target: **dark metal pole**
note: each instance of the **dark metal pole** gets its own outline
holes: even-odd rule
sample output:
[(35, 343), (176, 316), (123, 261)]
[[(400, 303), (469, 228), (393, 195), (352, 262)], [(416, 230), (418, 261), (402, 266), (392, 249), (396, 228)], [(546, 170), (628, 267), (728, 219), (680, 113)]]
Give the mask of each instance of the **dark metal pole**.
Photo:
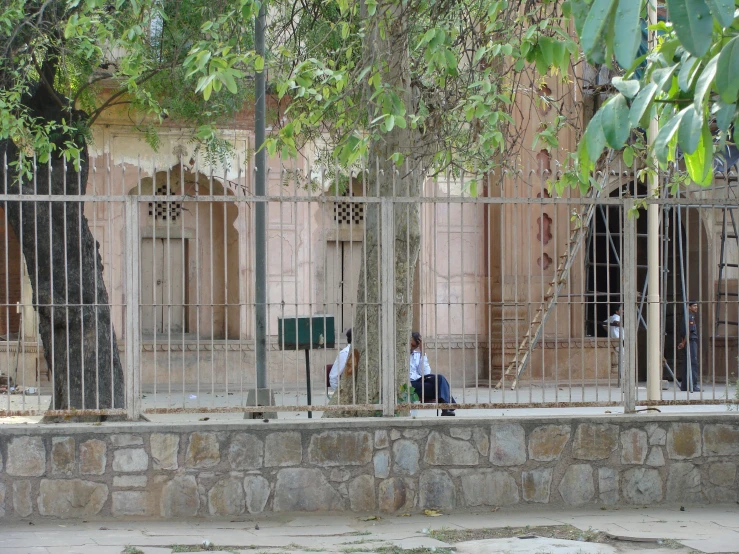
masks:
[[(255, 207), (255, 322), (257, 390), (267, 388), (266, 372), (267, 368), (266, 349), (266, 332), (267, 328), (266, 313), (266, 203), (262, 201), (257, 201)], [(263, 198), (266, 194), (266, 151), (263, 147), (265, 142), (266, 112), (265, 99), (266, 89), (265, 74), (264, 70), (255, 72), (255, 138), (256, 144), (255, 167), (256, 171), (255, 182), (255, 196)], [(264, 59), (265, 50), (266, 2), (262, 0), (255, 27), (255, 52)]]
[[(311, 406), (312, 399), (311, 398), (311, 387), (310, 364), (310, 359), (309, 352), (310, 352), (309, 348), (305, 348), (306, 371), (307, 393), (307, 402), (308, 406)], [(312, 412), (309, 408), (308, 413), (308, 418), (312, 418)]]

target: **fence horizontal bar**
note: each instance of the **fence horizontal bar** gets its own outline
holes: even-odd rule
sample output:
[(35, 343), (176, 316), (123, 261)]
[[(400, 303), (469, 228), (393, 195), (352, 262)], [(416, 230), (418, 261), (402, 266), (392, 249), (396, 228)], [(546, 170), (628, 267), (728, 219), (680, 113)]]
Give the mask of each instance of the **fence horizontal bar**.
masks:
[(190, 408), (181, 407), (159, 408), (146, 408), (141, 411), (146, 414), (158, 414), (162, 415), (166, 414), (191, 413), (210, 413), (275, 412), (326, 411), (377, 411), (381, 410), (381, 406), (376, 404), (352, 404), (350, 405), (275, 405), (253, 406), (200, 407)]
[(57, 417), (77, 417), (100, 416), (113, 416), (118, 415), (123, 416), (127, 415), (126, 409), (101, 409), (59, 410), (41, 410), (37, 409), (21, 410), (4, 410), (0, 409), (0, 417), (21, 417), (34, 416)]
[[(624, 198), (614, 197), (564, 197), (542, 198), (521, 196), (495, 197), (482, 196), (478, 197), (460, 196), (421, 196), (417, 197), (391, 197), (392, 204), (482, 204), (557, 205), (584, 205), (623, 206)], [(249, 196), (201, 195), (196, 196), (180, 195), (137, 195), (137, 200), (141, 203), (151, 203), (166, 204), (175, 202), (276, 203), (305, 203), (380, 204), (383, 197), (350, 196), (286, 196), (278, 195), (257, 197)], [(96, 195), (0, 194), (0, 202), (81, 202), (86, 203), (109, 202), (124, 202), (131, 195)], [(671, 197), (665, 198), (639, 197), (639, 201), (647, 205), (673, 205), (685, 208), (726, 208), (739, 209), (739, 202), (735, 199), (711, 199), (701, 203), (694, 198)]]

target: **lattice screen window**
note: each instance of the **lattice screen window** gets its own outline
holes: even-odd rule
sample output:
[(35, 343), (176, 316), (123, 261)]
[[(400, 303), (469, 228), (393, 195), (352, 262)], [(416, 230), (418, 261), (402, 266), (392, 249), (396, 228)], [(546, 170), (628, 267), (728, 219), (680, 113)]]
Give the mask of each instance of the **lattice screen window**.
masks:
[(344, 224), (345, 225), (361, 225), (364, 221), (364, 203), (356, 203), (336, 202), (334, 205), (334, 221), (340, 225)]
[[(182, 209), (182, 203), (178, 201), (163, 201), (161, 202), (149, 202), (149, 215), (154, 217), (157, 220), (168, 222), (176, 222), (181, 215)], [(156, 195), (167, 196), (171, 193), (168, 189), (167, 184), (159, 186), (156, 190)]]

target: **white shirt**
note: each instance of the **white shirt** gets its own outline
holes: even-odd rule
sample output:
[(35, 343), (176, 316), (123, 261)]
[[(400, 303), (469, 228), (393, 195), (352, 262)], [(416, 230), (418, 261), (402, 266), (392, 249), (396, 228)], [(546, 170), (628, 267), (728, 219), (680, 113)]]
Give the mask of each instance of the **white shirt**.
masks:
[(426, 354), (422, 356), (420, 351), (412, 351), (410, 357), (410, 366), (409, 370), (410, 374), (410, 381), (414, 381), (421, 378), (420, 366), (423, 362), (423, 375), (429, 375), (431, 372), (430, 366)]
[(620, 316), (617, 314), (613, 314), (606, 320), (609, 324), (608, 327), (609, 331), (609, 338), (621, 338), (621, 329), (620, 325), (614, 325), (610, 325), (612, 323), (618, 323), (620, 324), (621, 320)]
[(347, 361), (351, 345), (348, 345), (340, 351), (329, 374), (329, 382), (332, 389), (337, 389), (339, 376), (342, 375)]

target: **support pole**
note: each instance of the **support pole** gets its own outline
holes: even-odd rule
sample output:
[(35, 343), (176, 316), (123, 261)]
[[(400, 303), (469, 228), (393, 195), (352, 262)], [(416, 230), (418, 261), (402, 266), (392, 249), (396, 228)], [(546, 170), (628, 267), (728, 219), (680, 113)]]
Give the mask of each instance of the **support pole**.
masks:
[[(659, 238), (660, 231), (659, 218), (660, 205), (656, 204), (649, 204), (647, 210), (648, 236), (648, 248), (647, 327), (647, 399), (655, 401), (661, 400), (662, 356), (661, 346), (662, 342), (660, 337), (661, 325), (659, 277), (660, 273)], [(653, 151), (653, 142), (659, 130), (656, 117), (650, 121), (649, 130), (649, 147), (650, 165), (656, 169), (656, 158)], [(649, 176), (649, 193), (654, 198), (659, 198), (659, 175), (656, 171)], [(657, 10), (653, 0), (648, 0), (649, 26), (657, 25)], [(649, 39), (651, 48), (656, 45), (656, 31), (650, 31)]]
[(635, 413), (636, 399), (636, 351), (637, 347), (636, 336), (637, 331), (636, 302), (637, 289), (636, 254), (636, 218), (632, 214), (635, 204), (633, 197), (624, 200), (624, 232), (622, 280), (623, 301), (623, 324), (621, 338), (624, 355), (623, 366), (624, 374), (623, 385), (625, 413)]
[[(264, 147), (266, 131), (266, 107), (265, 103), (266, 81), (264, 70), (255, 71), (255, 181), (254, 192), (257, 199), (254, 209), (255, 225), (255, 336), (256, 388), (248, 391), (247, 406), (275, 406), (274, 396), (267, 383), (267, 358), (266, 343), (267, 321), (266, 268), (266, 203), (263, 199), (266, 195), (266, 151)], [(266, 0), (261, 3), (258, 16), (255, 23), (255, 52), (264, 58), (265, 52)], [(245, 412), (244, 419), (267, 418), (274, 419), (278, 416), (276, 412)]]
[(394, 216), (392, 198), (383, 197), (381, 205), (381, 302), (381, 397), (383, 416), (392, 418), (395, 414), (396, 396), (395, 359), (395, 316), (394, 293), (395, 288), (394, 247)]
[(126, 403), (127, 419), (131, 421), (139, 421), (141, 412), (140, 367), (140, 336), (139, 313), (140, 304), (139, 273), (140, 258), (139, 215), (138, 195), (128, 195), (125, 201), (125, 234), (126, 238), (125, 247), (126, 255), (125, 296), (126, 304), (125, 308), (126, 318), (125, 364), (126, 380)]
[[(267, 388), (266, 332), (267, 328), (266, 313), (266, 202), (257, 200), (255, 207), (255, 308), (256, 362), (257, 390)], [(266, 120), (266, 110), (265, 99), (266, 89), (265, 74), (263, 70), (255, 72), (255, 140), (256, 144), (255, 167), (256, 171), (255, 182), (255, 196), (264, 198), (266, 194), (266, 149), (264, 149)], [(260, 8), (255, 27), (255, 47), (256, 53), (264, 58), (265, 48), (266, 2), (262, 2)]]

